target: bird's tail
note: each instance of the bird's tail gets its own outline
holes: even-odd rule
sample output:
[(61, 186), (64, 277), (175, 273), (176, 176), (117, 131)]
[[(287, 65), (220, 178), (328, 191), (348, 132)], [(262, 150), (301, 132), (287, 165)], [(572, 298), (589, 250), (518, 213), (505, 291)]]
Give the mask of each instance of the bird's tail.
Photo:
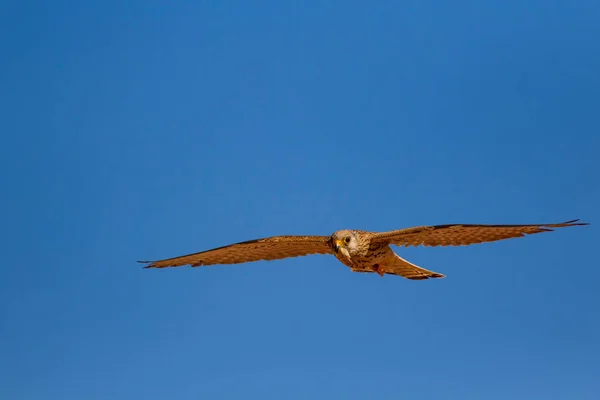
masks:
[(400, 257), (392, 251), (393, 257), (389, 257), (384, 264), (381, 265), (382, 271), (387, 274), (392, 274), (402, 276), (408, 279), (415, 280), (421, 280), (435, 278), (442, 278), (446, 277), (442, 274), (424, 269), (415, 265)]

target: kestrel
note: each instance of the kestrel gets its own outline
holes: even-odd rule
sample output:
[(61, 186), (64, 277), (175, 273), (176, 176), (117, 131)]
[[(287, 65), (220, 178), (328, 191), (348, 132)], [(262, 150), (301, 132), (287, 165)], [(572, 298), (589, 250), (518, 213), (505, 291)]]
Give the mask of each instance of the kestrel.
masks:
[(142, 263), (150, 263), (144, 268), (159, 268), (189, 265), (195, 267), (219, 264), (234, 264), (264, 260), (272, 260), (316, 254), (332, 254), (341, 262), (355, 272), (378, 273), (381, 277), (386, 274), (397, 275), (414, 280), (420, 280), (434, 278), (444, 278), (443, 274), (427, 270), (411, 263), (398, 256), (389, 246), (459, 246), (490, 242), (550, 231), (554, 228), (588, 225), (574, 220), (562, 223), (525, 225), (494, 225), (464, 224), (421, 226), (385, 232), (370, 232), (359, 230), (338, 230), (330, 236), (275, 236), (237, 243), (201, 252), (158, 261), (138, 261)]

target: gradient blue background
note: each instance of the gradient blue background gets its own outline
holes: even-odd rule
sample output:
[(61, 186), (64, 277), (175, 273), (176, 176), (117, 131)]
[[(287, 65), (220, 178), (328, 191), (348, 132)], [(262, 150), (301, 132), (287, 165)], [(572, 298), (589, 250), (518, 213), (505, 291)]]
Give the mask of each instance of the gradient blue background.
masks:
[(600, 387), (600, 278), (597, 225), (466, 248), (414, 248), (397, 250), (412, 262), (447, 275), (446, 279), (416, 282), (390, 276), (354, 274), (332, 257), (318, 256), (224, 267), (143, 270), (135, 260), (171, 257), (248, 239), (279, 234), (328, 234), (340, 228), (387, 230), (415, 225), (453, 223), (544, 223), (579, 218), (598, 224), (600, 197), (600, 4), (594, 1), (459, 2), (273, 1), (170, 2), (146, 1), (119, 2), (11, 1), (0, 7), (0, 108), (2, 196), (2, 275), (0, 279), (0, 398), (5, 399), (533, 399), (599, 399)]

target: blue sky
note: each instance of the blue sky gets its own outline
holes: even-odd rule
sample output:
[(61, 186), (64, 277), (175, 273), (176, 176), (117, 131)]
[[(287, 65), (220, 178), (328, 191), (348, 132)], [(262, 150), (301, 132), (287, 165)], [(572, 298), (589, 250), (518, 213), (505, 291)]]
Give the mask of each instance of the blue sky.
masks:
[[(0, 80), (3, 262), (0, 289), (0, 399), (332, 399), (596, 399), (600, 391), (599, 271), (597, 249), (599, 211), (600, 7), (597, 2), (353, 1), (58, 2), (5, 2), (0, 9)], [(353, 273), (328, 255), (234, 266), (144, 270), (135, 260), (171, 257), (249, 239), (280, 234), (328, 234), (340, 228), (387, 230), (416, 225), (455, 223), (556, 223), (575, 217), (594, 223), (590, 226), (466, 248), (396, 248), (400, 254), (416, 264), (447, 275), (446, 279), (420, 281)]]

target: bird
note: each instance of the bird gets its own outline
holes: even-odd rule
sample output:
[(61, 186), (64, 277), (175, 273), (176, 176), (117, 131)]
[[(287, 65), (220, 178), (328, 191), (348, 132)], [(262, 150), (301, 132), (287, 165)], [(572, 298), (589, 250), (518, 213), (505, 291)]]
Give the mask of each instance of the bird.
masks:
[(293, 235), (275, 236), (245, 241), (191, 254), (155, 261), (137, 261), (146, 264), (145, 268), (155, 268), (176, 267), (188, 265), (195, 267), (223, 264), (236, 264), (266, 260), (273, 260), (317, 254), (332, 254), (343, 264), (350, 268), (352, 272), (375, 273), (383, 277), (386, 274), (399, 276), (412, 280), (423, 280), (435, 278), (445, 278), (443, 274), (422, 268), (402, 258), (391, 249), (390, 245), (401, 246), (463, 246), (520, 237), (527, 235), (551, 231), (555, 228), (590, 225), (577, 219), (561, 223), (518, 225), (460, 224), (421, 226), (383, 232), (374, 232), (345, 229), (336, 231), (329, 236), (307, 236)]

